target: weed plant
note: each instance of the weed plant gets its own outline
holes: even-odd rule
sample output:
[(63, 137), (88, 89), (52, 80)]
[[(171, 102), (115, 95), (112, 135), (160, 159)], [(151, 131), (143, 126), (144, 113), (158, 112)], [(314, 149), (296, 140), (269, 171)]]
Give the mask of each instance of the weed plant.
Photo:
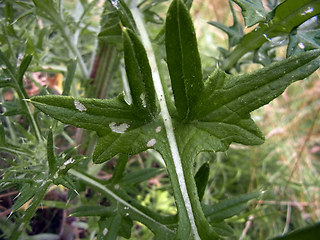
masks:
[(316, 0), (257, 1), (204, 1), (198, 2), (175, 0), (169, 2), (161, 0), (137, 2), (85, 0), (77, 1), (48, 0), (16, 1), (5, 0), (0, 2), (0, 65), (1, 124), (0, 129), (1, 203), (0, 234), (3, 239), (240, 239), (316, 239), (319, 235), (319, 127), (319, 24), (320, 2)]

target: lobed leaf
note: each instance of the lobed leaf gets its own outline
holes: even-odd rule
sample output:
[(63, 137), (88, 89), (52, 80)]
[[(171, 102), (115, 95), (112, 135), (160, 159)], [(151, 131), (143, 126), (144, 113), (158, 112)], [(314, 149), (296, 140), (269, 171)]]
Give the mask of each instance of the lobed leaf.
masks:
[(190, 117), (194, 111), (194, 107), (203, 89), (203, 85), (201, 65), (194, 28), (189, 12), (184, 4), (179, 0), (174, 0), (170, 6), (167, 14), (166, 25), (165, 46), (166, 44), (167, 62), (177, 111), (181, 119), (186, 119)]

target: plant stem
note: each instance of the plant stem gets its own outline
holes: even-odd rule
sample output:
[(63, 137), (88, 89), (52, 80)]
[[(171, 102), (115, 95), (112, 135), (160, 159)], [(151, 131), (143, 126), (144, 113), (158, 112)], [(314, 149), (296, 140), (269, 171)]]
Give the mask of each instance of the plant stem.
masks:
[[(131, 10), (140, 33), (142, 42), (146, 50), (149, 62), (151, 68), (154, 85), (160, 106), (161, 116), (162, 116), (166, 131), (171, 154), (173, 161), (175, 171), (171, 171), (170, 178), (173, 180), (177, 180), (181, 194), (182, 195), (178, 194), (176, 188), (175, 195), (176, 198), (183, 198), (181, 199), (176, 199), (177, 202), (184, 202), (185, 209), (180, 207), (179, 214), (183, 213), (180, 211), (186, 211), (192, 231), (193, 236), (196, 240), (200, 239), (195, 221), (191, 203), (187, 190), (186, 182), (179, 152), (175, 136), (173, 130), (173, 126), (171, 117), (169, 113), (167, 105), (164, 97), (164, 93), (154, 53), (150, 40), (144, 25), (142, 18), (138, 9), (134, 7)], [(165, 161), (171, 161), (166, 159), (165, 159)]]

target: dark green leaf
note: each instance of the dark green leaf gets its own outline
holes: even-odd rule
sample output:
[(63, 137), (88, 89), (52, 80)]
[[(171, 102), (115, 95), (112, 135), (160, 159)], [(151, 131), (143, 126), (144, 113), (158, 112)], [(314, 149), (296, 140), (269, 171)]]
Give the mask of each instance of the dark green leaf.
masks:
[(206, 162), (200, 167), (195, 176), (195, 180), (198, 192), (199, 200), (201, 201), (205, 192), (206, 187), (208, 182), (210, 169), (209, 164), (210, 163)]
[(244, 18), (246, 26), (246, 27), (250, 27), (254, 25), (259, 22), (265, 22), (267, 19), (268, 11), (265, 10), (261, 1), (262, 0), (232, 0), (240, 6), (242, 10), (242, 14)]
[(154, 85), (153, 83), (151, 70), (147, 56), (144, 48), (142, 44), (134, 32), (129, 29), (124, 29), (123, 34), (124, 57), (125, 61), (125, 66), (131, 94), (133, 103), (133, 105), (140, 114), (147, 114), (148, 117), (154, 117), (157, 111)]
[(189, 12), (181, 0), (174, 0), (170, 6), (167, 14), (166, 25), (166, 43), (167, 60), (176, 107), (179, 115), (183, 119), (189, 118), (193, 113), (195, 105), (203, 89), (203, 85), (201, 65), (194, 28)]
[(319, 238), (320, 234), (320, 222), (317, 223), (303, 228), (301, 228), (286, 234), (285, 235), (273, 238), (270, 240), (315, 240)]

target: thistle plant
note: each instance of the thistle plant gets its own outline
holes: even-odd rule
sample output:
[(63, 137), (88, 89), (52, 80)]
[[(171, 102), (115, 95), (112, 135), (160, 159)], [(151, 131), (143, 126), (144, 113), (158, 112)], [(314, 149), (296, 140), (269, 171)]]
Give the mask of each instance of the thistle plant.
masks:
[[(114, 239), (118, 236), (129, 238), (131, 233), (130, 229), (134, 221), (139, 221), (152, 231), (156, 239), (197, 239), (210, 240), (223, 238), (230, 227), (225, 220), (239, 213), (249, 200), (259, 197), (261, 193), (256, 192), (222, 201), (214, 205), (207, 205), (201, 202), (208, 180), (209, 164), (205, 163), (196, 173), (193, 165), (201, 152), (225, 152), (232, 143), (247, 145), (258, 145), (264, 143), (264, 136), (250, 115), (251, 112), (265, 105), (282, 94), (287, 87), (294, 82), (306, 78), (320, 67), (320, 50), (312, 50), (294, 54), (286, 59), (273, 63), (251, 73), (232, 75), (225, 72), (229, 71), (242, 53), (256, 49), (265, 42), (265, 38), (255, 46), (243, 47), (250, 37), (243, 38), (235, 50), (242, 49), (241, 53), (225, 62), (204, 79), (194, 26), (187, 5), (180, 0), (173, 0), (168, 10), (163, 31), (164, 35), (165, 58), (159, 60), (150, 39), (141, 14), (137, 7), (129, 9), (123, 0), (111, 0), (112, 5), (120, 21), (116, 28), (121, 34), (125, 68), (129, 90), (111, 99), (82, 98), (63, 95), (40, 95), (27, 99), (23, 96), (23, 104), (31, 104), (42, 112), (63, 123), (96, 132), (98, 139), (92, 158), (95, 164), (104, 163), (117, 156), (118, 160), (112, 179), (107, 181), (101, 181), (75, 166), (84, 158), (62, 155), (57, 156), (53, 151), (54, 145), (52, 129), (47, 138), (48, 174), (38, 201), (31, 206), (37, 206), (50, 184), (62, 184), (71, 190), (75, 188), (73, 182), (80, 181), (106, 196), (111, 206), (81, 206), (70, 212), (74, 216), (99, 216), (99, 228), (98, 239)], [(123, 180), (123, 172), (129, 156), (151, 149), (161, 154), (169, 177), (177, 210), (176, 215), (166, 215), (160, 214), (142, 205), (125, 191)], [(164, 59), (166, 63), (170, 77), (170, 89), (162, 78), (159, 64)], [(269, 32), (273, 34), (276, 30), (273, 24)], [(12, 239), (17, 239), (19, 234), (13, 233)], [(28, 197), (36, 199), (36, 192)], [(22, 73), (28, 68), (24, 66)], [(14, 84), (14, 79), (9, 80)], [(235, 1), (242, 3), (246, 1)]]

